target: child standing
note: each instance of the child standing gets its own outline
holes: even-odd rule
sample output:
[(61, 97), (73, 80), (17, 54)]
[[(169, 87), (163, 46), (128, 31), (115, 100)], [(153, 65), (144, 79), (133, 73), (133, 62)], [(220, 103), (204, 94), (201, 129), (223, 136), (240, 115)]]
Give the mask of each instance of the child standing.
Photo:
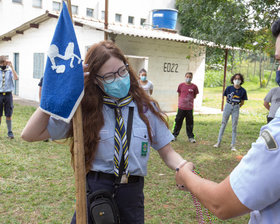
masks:
[(187, 72), (185, 75), (185, 82), (180, 84), (179, 85), (177, 90), (178, 94), (178, 109), (173, 128), (173, 134), (176, 141), (177, 136), (178, 136), (181, 129), (184, 118), (185, 118), (186, 122), (186, 132), (188, 136), (188, 138), (191, 143), (195, 143), (196, 141), (194, 137), (193, 130), (193, 110), (194, 100), (199, 92), (197, 86), (191, 82), (193, 76), (192, 72)]
[(214, 145), (215, 148), (219, 147), (222, 139), (223, 134), (230, 116), (231, 114), (232, 118), (232, 134), (231, 149), (232, 151), (236, 151), (235, 145), (237, 132), (237, 128), (239, 115), (239, 110), (242, 105), (244, 105), (244, 100), (247, 100), (247, 95), (246, 90), (242, 87), (240, 86), (244, 83), (244, 79), (242, 74), (238, 73), (231, 77), (231, 82), (233, 85), (227, 87), (224, 93), (224, 96), (226, 96), (227, 100), (223, 113), (222, 123), (220, 129), (218, 138), (218, 142)]
[(139, 73), (140, 80), (139, 82), (140, 86), (144, 89), (147, 94), (151, 96), (153, 92), (153, 83), (147, 79), (147, 72), (144, 68), (140, 70)]

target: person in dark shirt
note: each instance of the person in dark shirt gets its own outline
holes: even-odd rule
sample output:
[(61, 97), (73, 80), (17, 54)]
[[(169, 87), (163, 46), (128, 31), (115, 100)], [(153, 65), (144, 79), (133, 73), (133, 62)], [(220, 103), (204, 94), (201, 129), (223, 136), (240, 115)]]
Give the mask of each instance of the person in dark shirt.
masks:
[(38, 84), (39, 88), (39, 101), (41, 101), (41, 95), (43, 82), (43, 78), (42, 76)]
[(233, 85), (227, 87), (224, 93), (224, 95), (226, 98), (226, 104), (223, 113), (223, 117), (222, 122), (219, 133), (218, 140), (214, 147), (219, 147), (221, 143), (223, 134), (230, 116), (231, 114), (232, 120), (232, 134), (231, 149), (232, 151), (236, 151), (235, 145), (236, 141), (237, 129), (239, 115), (239, 111), (240, 107), (244, 105), (244, 100), (247, 100), (247, 95), (246, 90), (242, 87), (240, 86), (244, 83), (244, 79), (242, 74), (238, 73), (234, 74), (231, 78), (231, 82)]

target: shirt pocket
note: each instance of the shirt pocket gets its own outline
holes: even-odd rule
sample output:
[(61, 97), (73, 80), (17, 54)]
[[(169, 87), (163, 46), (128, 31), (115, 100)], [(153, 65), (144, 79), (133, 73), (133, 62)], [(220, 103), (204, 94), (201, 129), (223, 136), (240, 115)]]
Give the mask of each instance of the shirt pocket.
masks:
[(149, 156), (150, 146), (149, 136), (148, 133), (147, 128), (134, 128), (133, 130), (133, 134), (132, 136), (133, 138), (131, 142), (131, 147), (130, 147), (133, 151), (133, 153), (136, 157), (138, 160), (147, 161)]
[(114, 156), (114, 132), (110, 132), (109, 130), (103, 130), (105, 129), (101, 130), (99, 134), (100, 138), (97, 151), (96, 154), (96, 159), (98, 159), (108, 161), (113, 160)]
[(99, 134), (100, 138), (100, 142), (105, 142), (111, 138), (115, 137), (114, 136), (114, 133), (110, 133), (109, 130), (101, 130)]

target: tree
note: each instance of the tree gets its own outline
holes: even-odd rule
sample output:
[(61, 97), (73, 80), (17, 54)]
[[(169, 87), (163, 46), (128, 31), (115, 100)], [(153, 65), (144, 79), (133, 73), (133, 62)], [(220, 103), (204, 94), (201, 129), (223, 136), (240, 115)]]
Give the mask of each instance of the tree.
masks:
[[(176, 6), (178, 10), (178, 20), (182, 26), (181, 33), (183, 35), (207, 41), (211, 41), (219, 45), (227, 45), (251, 50), (259, 53), (256, 54), (264, 53), (268, 56), (272, 57), (274, 54), (274, 45), (275, 41), (271, 34), (270, 26), (280, 16), (280, 4), (279, 0), (210, 0), (176, 0)], [(224, 60), (224, 50), (216, 48), (206, 47), (206, 64), (222, 64)], [(233, 61), (234, 53), (233, 51), (229, 51), (229, 60)], [(262, 74), (260, 70), (260, 80)]]
[(247, 10), (244, 4), (243, 4), (238, 0), (234, 1), (224, 0), (177, 0), (176, 5), (179, 15), (178, 19), (181, 25), (182, 25), (181, 34), (187, 36), (203, 40), (215, 42), (217, 44), (243, 47), (246, 43), (248, 38), (250, 38), (252, 33)]
[(280, 4), (279, 0), (265, 0), (267, 1), (259, 0), (249, 0), (244, 2), (245, 5), (248, 10), (248, 14), (253, 28), (254, 28), (254, 34), (253, 43), (248, 43), (247, 47), (254, 50), (258, 50), (266, 52), (268, 55), (273, 56), (274, 54), (274, 43), (275, 41), (271, 34), (271, 26), (274, 21), (280, 16)]
[(212, 41), (219, 45), (227, 45), (249, 49), (263, 51), (272, 57), (274, 46), (274, 40), (271, 34), (270, 28), (272, 23), (280, 16), (280, 0), (218, 0), (176, 0), (176, 6), (178, 10), (178, 19), (181, 25), (182, 25), (181, 34), (187, 36), (207, 41)]

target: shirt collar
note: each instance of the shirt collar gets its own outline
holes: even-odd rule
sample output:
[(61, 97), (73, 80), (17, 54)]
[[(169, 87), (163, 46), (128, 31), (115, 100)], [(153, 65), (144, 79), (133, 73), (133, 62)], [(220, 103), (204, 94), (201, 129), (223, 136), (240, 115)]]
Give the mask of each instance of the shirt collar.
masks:
[[(133, 99), (128, 105), (124, 106), (125, 107), (135, 107), (136, 105)], [(106, 111), (110, 110), (112, 109), (104, 104), (103, 105), (103, 109), (104, 107)]]

